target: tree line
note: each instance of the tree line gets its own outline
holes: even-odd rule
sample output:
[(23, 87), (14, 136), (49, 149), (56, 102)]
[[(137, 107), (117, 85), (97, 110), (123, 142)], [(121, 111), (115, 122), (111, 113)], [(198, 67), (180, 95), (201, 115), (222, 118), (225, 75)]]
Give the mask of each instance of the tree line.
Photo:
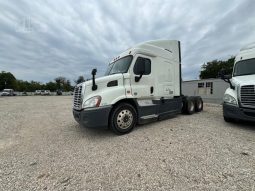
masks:
[(227, 75), (228, 74), (232, 74), (234, 63), (235, 58), (236, 57), (232, 56), (228, 59), (223, 61), (224, 60), (214, 60), (206, 63), (201, 66), (200, 76), (200, 79), (216, 78), (218, 77), (218, 73), (223, 69), (225, 69)]
[[(46, 82), (48, 83), (43, 83), (35, 81), (27, 81), (16, 79), (16, 78), (12, 73), (3, 71), (0, 74), (0, 92), (4, 89), (14, 89), (15, 91), (26, 92), (33, 92), (36, 90), (47, 90), (54, 91), (58, 90), (67, 91), (73, 91), (74, 87), (74, 86), (71, 85), (71, 81), (70, 80), (66, 78), (61, 76), (54, 79), (54, 81)], [(85, 81), (83, 76), (79, 76), (77, 80), (73, 80), (77, 84)]]

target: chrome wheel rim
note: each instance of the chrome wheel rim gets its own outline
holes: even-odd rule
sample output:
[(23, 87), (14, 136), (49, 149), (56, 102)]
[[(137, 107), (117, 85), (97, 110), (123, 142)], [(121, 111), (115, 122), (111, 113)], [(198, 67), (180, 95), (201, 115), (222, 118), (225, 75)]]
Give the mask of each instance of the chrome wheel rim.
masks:
[(121, 110), (117, 116), (117, 124), (120, 129), (126, 129), (130, 127), (133, 121), (133, 115), (131, 111), (126, 109), (125, 110)]

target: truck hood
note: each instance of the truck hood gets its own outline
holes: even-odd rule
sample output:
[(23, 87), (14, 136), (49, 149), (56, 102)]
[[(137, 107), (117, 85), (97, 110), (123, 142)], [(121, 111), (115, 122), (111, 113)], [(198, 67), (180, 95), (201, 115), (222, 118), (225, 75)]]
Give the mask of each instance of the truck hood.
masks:
[[(115, 75), (103, 76), (105, 77), (96, 78), (95, 81), (97, 88), (96, 90), (92, 90), (92, 84), (93, 86), (92, 80), (87, 81), (77, 85), (77, 88), (82, 86), (81, 95), (82, 105), (88, 100), (93, 97), (101, 95), (102, 99), (100, 105), (100, 106), (109, 105), (113, 102), (121, 98), (126, 97), (124, 85), (123, 87), (124, 78), (124, 74), (113, 74)], [(108, 83), (113, 81), (117, 81), (117, 86), (108, 86)], [(114, 97), (115, 99), (112, 98)]]
[[(95, 79), (95, 83), (98, 84), (107, 83), (113, 80), (115, 80), (122, 79), (123, 77), (123, 76), (120, 72), (119, 74), (115, 74), (101, 77)], [(83, 82), (86, 87), (88, 86), (92, 86), (92, 80), (88, 80), (90, 81)]]
[(245, 85), (255, 85), (255, 74), (252, 75), (238, 76), (232, 78), (232, 82), (237, 85), (242, 85), (240, 86)]

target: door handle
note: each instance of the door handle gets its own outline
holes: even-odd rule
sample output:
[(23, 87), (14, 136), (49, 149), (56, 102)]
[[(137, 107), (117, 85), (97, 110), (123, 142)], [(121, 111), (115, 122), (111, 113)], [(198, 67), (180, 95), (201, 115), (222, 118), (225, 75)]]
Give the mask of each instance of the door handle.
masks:
[(150, 88), (150, 92), (152, 95), (154, 91), (154, 87), (152, 85)]

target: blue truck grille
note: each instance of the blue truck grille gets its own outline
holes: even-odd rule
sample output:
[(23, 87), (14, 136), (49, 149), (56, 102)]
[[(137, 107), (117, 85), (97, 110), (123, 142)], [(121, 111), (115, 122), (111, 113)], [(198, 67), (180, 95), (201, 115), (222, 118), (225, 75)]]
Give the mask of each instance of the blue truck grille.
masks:
[(241, 104), (246, 107), (253, 107), (251, 108), (255, 107), (255, 85), (245, 85), (247, 86), (242, 86), (241, 89), (241, 94), (240, 92), (241, 100)]

